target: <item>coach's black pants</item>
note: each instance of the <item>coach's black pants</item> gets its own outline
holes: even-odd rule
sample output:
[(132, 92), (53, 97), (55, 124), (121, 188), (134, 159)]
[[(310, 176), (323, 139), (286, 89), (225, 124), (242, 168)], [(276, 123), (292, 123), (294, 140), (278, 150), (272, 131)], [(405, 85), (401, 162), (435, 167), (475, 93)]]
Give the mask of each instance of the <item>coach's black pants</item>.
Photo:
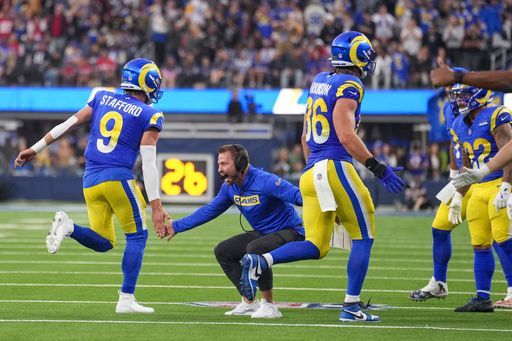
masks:
[[(244, 255), (249, 253), (262, 254), (269, 252), (289, 242), (296, 241), (303, 241), (305, 237), (290, 229), (286, 229), (280, 231), (265, 235), (255, 231), (251, 231), (241, 234), (232, 237), (219, 243), (214, 250), (216, 258), (226, 275), (240, 292), (240, 281), (242, 269), (240, 261)], [(272, 289), (272, 270), (263, 272), (258, 281), (258, 286), (261, 291), (266, 291)]]

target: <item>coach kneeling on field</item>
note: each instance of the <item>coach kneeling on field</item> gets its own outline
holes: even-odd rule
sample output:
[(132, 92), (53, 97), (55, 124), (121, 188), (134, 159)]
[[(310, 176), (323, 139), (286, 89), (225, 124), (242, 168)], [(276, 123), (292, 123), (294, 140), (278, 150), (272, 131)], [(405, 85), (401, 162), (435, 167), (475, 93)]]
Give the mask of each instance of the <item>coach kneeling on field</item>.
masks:
[[(304, 230), (301, 219), (292, 204), (302, 206), (302, 199), (299, 188), (275, 175), (253, 167), (249, 163), (248, 153), (243, 146), (235, 144), (221, 146), (218, 150), (218, 172), (225, 181), (218, 194), (211, 202), (200, 208), (188, 216), (172, 222), (171, 227), (166, 231), (156, 231), (160, 238), (168, 237), (172, 238), (175, 234), (184, 232), (210, 221), (225, 211), (234, 203), (252, 227), (254, 231), (247, 231), (241, 226), (245, 232), (218, 243), (214, 250), (216, 258), (227, 276), (240, 292), (241, 265), (240, 260), (247, 253), (263, 253), (268, 252), (288, 242), (304, 240)], [(242, 302), (232, 310), (225, 313), (225, 315), (250, 315), (254, 318), (278, 318), (282, 316), (276, 305), (273, 304), (272, 287), (272, 271), (263, 272), (258, 282), (262, 297), (261, 301), (250, 301), (242, 296)]]

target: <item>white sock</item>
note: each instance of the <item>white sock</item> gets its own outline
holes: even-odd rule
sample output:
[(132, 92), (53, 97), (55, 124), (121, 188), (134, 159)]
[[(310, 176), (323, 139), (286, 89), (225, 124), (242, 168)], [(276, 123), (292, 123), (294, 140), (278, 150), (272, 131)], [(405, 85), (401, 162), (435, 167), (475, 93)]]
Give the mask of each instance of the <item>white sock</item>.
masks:
[(356, 295), (350, 295), (346, 294), (344, 303), (356, 303), (360, 302), (360, 297), (359, 295), (355, 296)]
[(269, 267), (270, 267), (274, 264), (273, 262), (273, 258), (270, 253), (266, 253), (262, 255), (265, 259)]

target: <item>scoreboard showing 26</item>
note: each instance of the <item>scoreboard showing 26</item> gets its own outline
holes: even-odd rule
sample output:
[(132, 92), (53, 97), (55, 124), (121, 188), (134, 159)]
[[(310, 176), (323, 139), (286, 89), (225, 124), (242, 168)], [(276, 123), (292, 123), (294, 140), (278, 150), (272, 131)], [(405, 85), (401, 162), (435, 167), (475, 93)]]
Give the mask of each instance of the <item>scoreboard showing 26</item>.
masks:
[(166, 203), (205, 203), (209, 201), (213, 198), (214, 182), (214, 160), (212, 154), (184, 154), (162, 153), (157, 155), (157, 163), (161, 176), (160, 182), (161, 200)]

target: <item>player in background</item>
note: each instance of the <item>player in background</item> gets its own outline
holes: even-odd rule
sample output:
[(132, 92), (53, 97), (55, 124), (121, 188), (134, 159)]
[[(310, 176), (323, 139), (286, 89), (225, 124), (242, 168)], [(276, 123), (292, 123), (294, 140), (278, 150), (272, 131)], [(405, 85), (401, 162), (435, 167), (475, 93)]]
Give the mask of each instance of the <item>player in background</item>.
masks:
[[(503, 267), (510, 267), (512, 259), (512, 237), (509, 226), (510, 222), (504, 209), (510, 193), (511, 166), (502, 170), (490, 173), (478, 183), (471, 186), (473, 190), (472, 194), (467, 203), (467, 217), (474, 254), (474, 273), (476, 285), (476, 296), (468, 301), (466, 305), (455, 309), (456, 312), (492, 312), (494, 308), (490, 299), (491, 282), (495, 267), (491, 246), (494, 239), (503, 253), (502, 257), (508, 259), (508, 264), (501, 263)], [(452, 126), (453, 136), (462, 146), (463, 152), (463, 168), (482, 168), (485, 162), (493, 158), (502, 147), (512, 139), (511, 113), (506, 107), (489, 104), (492, 94), (490, 90), (462, 84), (454, 84), (451, 90), (456, 99), (460, 115), (455, 120)], [(454, 198), (461, 199), (467, 190), (468, 186), (458, 188), (450, 206), (449, 219), (453, 224), (461, 221), (461, 205), (453, 205)], [(510, 273), (510, 269), (506, 269), (505, 273)]]
[(225, 273), (242, 296), (242, 301), (232, 310), (225, 313), (225, 315), (249, 315), (253, 318), (280, 318), (282, 315), (273, 301), (273, 279), (271, 270), (264, 272), (258, 282), (262, 292), (262, 298), (259, 302), (253, 298), (249, 299), (242, 295), (240, 285), (240, 280), (242, 268), (239, 262), (246, 253), (264, 253), (272, 250), (288, 242), (304, 241), (304, 230), (302, 221), (292, 204), (302, 206), (302, 199), (299, 189), (295, 186), (275, 175), (256, 168), (250, 165), (248, 152), (243, 146), (235, 144), (221, 146), (218, 151), (218, 171), (224, 180), (222, 186), (217, 195), (211, 202), (197, 210), (188, 216), (172, 222), (169, 231), (156, 231), (161, 238), (168, 236), (170, 240), (176, 233), (180, 234), (212, 220), (228, 209), (232, 204), (236, 205), (242, 215), (247, 219), (253, 230), (245, 230), (240, 220), (241, 227), (245, 232), (234, 236), (219, 243), (214, 250), (216, 258)]
[(91, 130), (87, 147), (85, 151), (86, 164), (83, 179), (83, 190), (91, 228), (78, 226), (63, 212), (56, 213), (46, 240), (48, 252), (53, 254), (58, 251), (64, 239), (71, 237), (84, 246), (98, 252), (106, 252), (114, 247), (116, 238), (113, 220), (115, 214), (126, 236), (126, 245), (122, 261), (122, 269), (124, 278), (116, 309), (116, 313), (154, 313), (153, 308), (145, 307), (137, 303), (134, 294), (137, 281), (141, 267), (148, 234), (145, 213), (146, 204), (141, 192), (135, 183), (132, 169), (140, 151), (146, 191), (152, 210), (152, 219), (155, 230), (165, 228), (170, 217), (163, 209), (159, 196), (159, 177), (156, 165), (156, 146), (164, 120), (163, 114), (149, 104), (157, 102), (163, 94), (160, 89), (161, 75), (157, 66), (149, 59), (139, 58), (128, 62), (122, 69), (121, 82), (122, 94), (105, 91), (98, 91), (85, 107), (65, 121), (55, 127), (33, 146), (20, 152), (15, 161), (16, 168), (31, 160), (46, 147), (77, 127), (91, 123)]
[[(454, 224), (448, 220), (448, 215), (449, 211), (448, 200), (451, 200), (455, 194), (455, 188), (451, 182), (446, 187), (451, 187), (450, 192), (451, 199), (446, 200), (448, 203), (441, 202), (432, 225), (432, 231), (433, 243), (432, 247), (433, 269), (433, 276), (426, 286), (420, 289), (414, 291), (408, 296), (415, 301), (424, 301), (431, 298), (444, 298), (448, 296), (447, 275), (448, 264), (452, 255), (452, 250), (451, 233), (459, 224)], [(451, 140), (450, 149), (450, 179), (454, 178), (462, 167), (462, 150), (460, 145), (455, 141), (451, 129), (453, 123), (458, 114), (458, 108), (456, 100), (451, 95), (451, 85), (444, 88), (447, 95), (448, 99), (445, 103), (443, 109), (447, 134)], [(493, 242), (494, 251), (498, 254), (509, 287), (508, 291), (509, 295), (512, 291), (512, 270), (508, 264), (508, 260), (496, 242)], [(466, 219), (466, 210), (468, 199), (473, 191), (471, 186), (460, 202), (456, 199), (453, 203), (461, 206), (461, 217), (462, 221)], [(500, 308), (512, 308), (512, 296), (508, 295), (502, 300), (495, 302), (494, 306)], [(468, 71), (462, 68), (454, 68), (455, 71)]]
[(375, 53), (370, 42), (366, 36), (359, 32), (349, 31), (338, 35), (333, 41), (331, 47), (331, 63), (334, 68), (334, 72), (323, 72), (316, 75), (310, 88), (307, 103), (302, 139), (304, 154), (307, 163), (300, 180), (300, 189), (304, 202), (303, 216), (306, 233), (306, 240), (301, 242), (292, 242), (263, 255), (249, 254), (243, 257), (242, 290), (246, 297), (254, 297), (257, 281), (261, 272), (276, 264), (308, 259), (321, 259), (327, 254), (336, 215), (350, 234), (353, 243), (347, 266), (348, 284), (343, 308), (339, 317), (340, 321), (360, 321), (373, 322), (381, 320), (378, 316), (365, 313), (361, 309), (360, 294), (369, 264), (372, 245), (375, 236), (374, 215), (375, 209), (369, 192), (357, 174), (352, 163), (354, 158), (366, 166), (391, 193), (402, 192), (406, 184), (394, 172), (401, 169), (388, 166), (378, 161), (369, 151), (356, 132), (361, 121), (360, 107), (364, 94), (364, 86), (361, 79), (373, 73), (375, 66)]
[(465, 72), (461, 70), (458, 71), (447, 66), (441, 57), (438, 60), (439, 67), (431, 71), (431, 81), (434, 87), (451, 85), (455, 83), (460, 83), (486, 89), (507, 92), (512, 92), (512, 71), (481, 71)]

